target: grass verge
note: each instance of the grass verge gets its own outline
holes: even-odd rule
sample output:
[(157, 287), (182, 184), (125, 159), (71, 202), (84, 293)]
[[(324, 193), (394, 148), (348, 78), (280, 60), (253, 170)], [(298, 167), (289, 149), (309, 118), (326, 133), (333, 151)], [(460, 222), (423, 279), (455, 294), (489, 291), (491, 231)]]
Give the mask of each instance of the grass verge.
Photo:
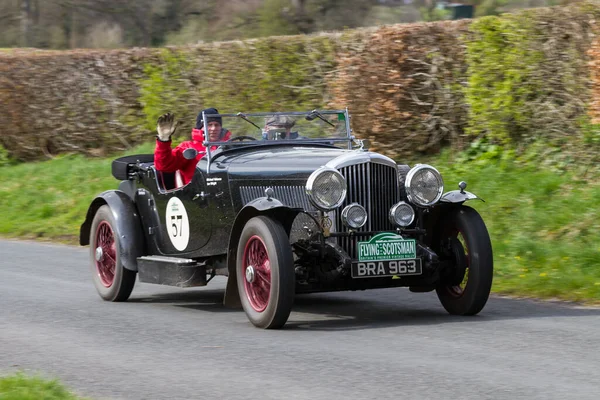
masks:
[[(454, 190), (461, 179), (468, 183), (468, 189), (486, 201), (472, 201), (468, 203), (481, 213), (489, 229), (494, 250), (495, 272), (493, 292), (530, 297), (554, 298), (600, 304), (600, 191), (600, 181), (596, 179), (581, 179), (576, 172), (559, 172), (542, 168), (536, 163), (519, 161), (513, 158), (482, 162), (462, 162), (446, 153), (429, 161), (438, 168), (444, 177), (447, 190)], [(4, 181), (0, 188), (0, 236), (45, 239), (75, 244), (89, 203), (101, 191), (117, 188), (118, 182), (111, 175), (110, 166), (111, 160), (89, 159), (79, 156), (67, 156), (44, 162), (0, 167)], [(129, 153), (151, 153), (154, 145), (148, 144)]]
[(0, 378), (0, 399), (5, 400), (75, 400), (82, 399), (68, 391), (66, 387), (56, 380), (48, 380), (38, 377), (29, 377), (21, 373)]

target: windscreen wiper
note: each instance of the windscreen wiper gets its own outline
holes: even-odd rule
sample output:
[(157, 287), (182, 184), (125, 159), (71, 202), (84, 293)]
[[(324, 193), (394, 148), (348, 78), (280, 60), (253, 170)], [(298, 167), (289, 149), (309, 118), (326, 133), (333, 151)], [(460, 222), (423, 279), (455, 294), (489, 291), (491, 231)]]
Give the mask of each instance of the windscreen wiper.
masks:
[(240, 112), (239, 111), (236, 115), (241, 118), (253, 125), (257, 128), (262, 131), (262, 128), (249, 119), (248, 119), (246, 115)]
[(335, 125), (323, 117), (324, 116), (320, 113), (315, 109), (314, 108), (305, 118), (305, 119), (311, 121), (318, 117), (319, 118), (330, 125), (335, 128)]

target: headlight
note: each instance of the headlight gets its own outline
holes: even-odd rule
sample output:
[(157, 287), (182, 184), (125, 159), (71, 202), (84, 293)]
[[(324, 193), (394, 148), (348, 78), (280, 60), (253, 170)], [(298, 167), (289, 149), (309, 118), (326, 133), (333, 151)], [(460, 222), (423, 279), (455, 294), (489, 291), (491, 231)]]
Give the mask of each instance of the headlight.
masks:
[(311, 202), (319, 209), (325, 211), (330, 211), (340, 206), (346, 198), (346, 182), (343, 176), (334, 168), (323, 167), (318, 169), (310, 175), (306, 184), (306, 191)]
[(415, 215), (414, 209), (408, 204), (402, 201), (393, 206), (390, 210), (389, 217), (391, 223), (401, 227), (405, 227), (410, 225), (414, 221)]
[(344, 208), (341, 213), (342, 221), (345, 225), (351, 228), (356, 229), (360, 228), (366, 224), (367, 220), (367, 213), (363, 206), (357, 203), (352, 203)]
[(439, 172), (432, 166), (424, 164), (418, 164), (407, 173), (405, 184), (408, 199), (413, 203), (422, 206), (430, 206), (436, 203), (441, 197), (443, 193), (443, 181)]

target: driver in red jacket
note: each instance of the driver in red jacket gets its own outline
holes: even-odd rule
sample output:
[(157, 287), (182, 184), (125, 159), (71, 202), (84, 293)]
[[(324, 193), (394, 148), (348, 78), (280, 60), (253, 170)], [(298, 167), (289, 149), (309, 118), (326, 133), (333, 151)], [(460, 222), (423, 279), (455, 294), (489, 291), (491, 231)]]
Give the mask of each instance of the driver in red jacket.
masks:
[[(184, 185), (190, 182), (194, 175), (196, 164), (206, 154), (206, 148), (203, 144), (205, 139), (204, 124), (202, 118), (203, 112), (207, 115), (218, 114), (218, 110), (214, 108), (208, 108), (198, 114), (195, 127), (191, 133), (192, 140), (182, 142), (172, 150), (171, 145), (171, 137), (178, 125), (174, 119), (174, 114), (170, 113), (165, 114), (159, 117), (157, 125), (157, 135), (156, 146), (154, 154), (154, 160), (156, 169), (164, 172), (171, 172), (180, 171)], [(219, 116), (207, 116), (207, 128), (210, 142), (230, 140), (231, 132), (222, 127), (222, 118)], [(196, 158), (191, 160), (184, 158), (183, 151), (188, 148), (193, 148), (197, 150), (198, 154)], [(212, 146), (211, 150), (215, 150), (217, 146)]]

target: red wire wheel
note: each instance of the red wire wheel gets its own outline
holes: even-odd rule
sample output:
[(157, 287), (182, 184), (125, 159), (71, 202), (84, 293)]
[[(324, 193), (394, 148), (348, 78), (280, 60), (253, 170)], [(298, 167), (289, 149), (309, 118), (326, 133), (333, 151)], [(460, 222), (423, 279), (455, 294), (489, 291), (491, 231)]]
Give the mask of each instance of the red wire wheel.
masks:
[(125, 268), (121, 260), (122, 244), (120, 241), (118, 226), (115, 222), (113, 213), (108, 205), (103, 205), (97, 211), (93, 219), (90, 231), (90, 254), (91, 262), (90, 266), (93, 277), (94, 286), (101, 298), (107, 301), (126, 301), (129, 297), (135, 284), (136, 276), (136, 271)]
[(235, 275), (229, 277), (236, 279), (239, 296), (243, 308), (250, 322), (259, 328), (270, 329), (277, 329), (283, 327), (287, 321), (291, 311), (295, 295), (295, 279), (293, 253), (286, 230), (280, 222), (267, 216), (256, 216), (247, 221), (239, 238), (237, 251)]
[(246, 295), (253, 309), (257, 312), (263, 312), (267, 307), (270, 299), (271, 281), (271, 266), (268, 253), (264, 241), (258, 236), (254, 234), (246, 243), (244, 251), (241, 273), (245, 276), (244, 285)]
[(114, 233), (110, 225), (106, 221), (102, 221), (98, 226), (96, 230), (96, 239), (95, 262), (96, 268), (100, 281), (104, 287), (109, 288), (113, 285), (115, 276), (116, 266), (116, 250)]

